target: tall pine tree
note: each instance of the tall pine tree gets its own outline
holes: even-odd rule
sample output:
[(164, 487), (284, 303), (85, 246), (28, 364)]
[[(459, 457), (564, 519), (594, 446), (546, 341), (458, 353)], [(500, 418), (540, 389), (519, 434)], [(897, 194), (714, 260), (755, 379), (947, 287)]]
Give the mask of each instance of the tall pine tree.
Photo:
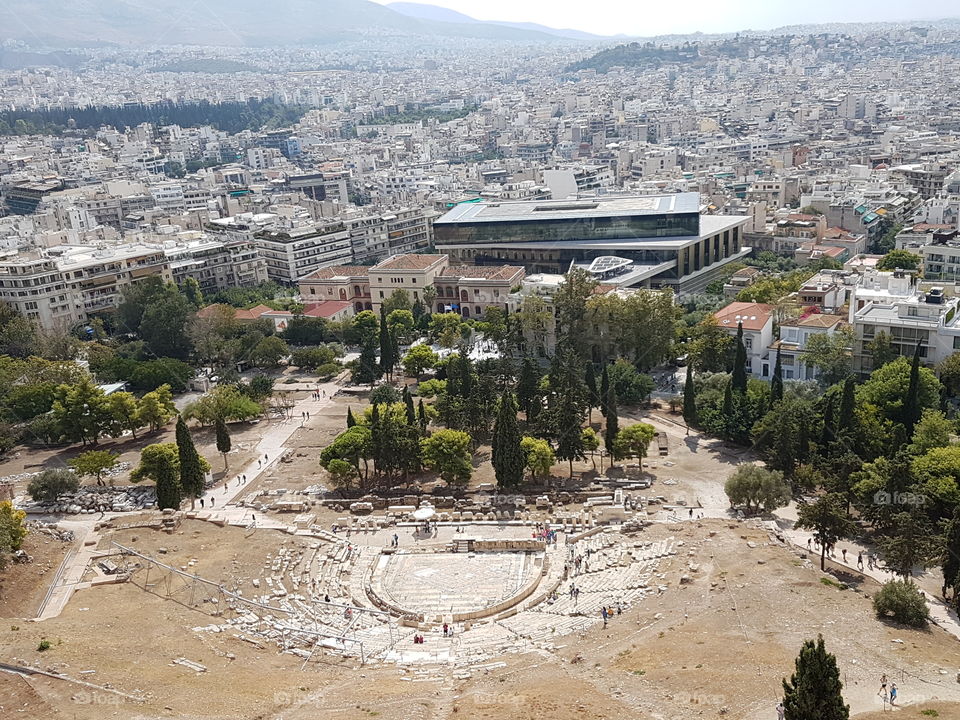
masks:
[(517, 400), (528, 422), (531, 420), (532, 406), (536, 398), (540, 376), (536, 363), (529, 357), (524, 357), (521, 366), (520, 374), (517, 387)]
[(784, 390), (782, 366), (781, 354), (781, 350), (778, 346), (774, 371), (771, 383), (770, 402), (771, 407), (783, 398)]
[(783, 682), (785, 720), (849, 720), (849, 706), (845, 705), (842, 696), (842, 684), (835, 656), (826, 651), (822, 635), (816, 641), (806, 640), (795, 662), (795, 670), (789, 682), (784, 678)]
[(421, 435), (425, 437), (427, 435), (428, 419), (425, 410), (424, 404), (421, 398), (418, 403), (418, 409), (417, 418)]
[(180, 467), (180, 483), (183, 493), (189, 497), (193, 509), (195, 500), (204, 493), (204, 477), (205, 473), (188, 428), (182, 416), (178, 416), (175, 433)]
[(391, 378), (393, 367), (396, 361), (394, 354), (394, 341), (391, 335), (389, 327), (386, 321), (386, 313), (385, 306), (381, 304), (380, 309), (379, 332), (379, 342), (380, 356), (379, 369), (381, 375), (386, 375), (389, 381)]
[(852, 376), (846, 378), (843, 385), (840, 406), (836, 424), (836, 430), (839, 436), (848, 436), (853, 432), (855, 421), (855, 383)]
[(556, 458), (569, 462), (569, 475), (573, 478), (573, 461), (586, 458), (583, 445), (582, 426), (586, 412), (586, 389), (581, 358), (572, 343), (564, 343), (563, 347), (558, 348), (554, 363), (551, 369), (551, 390), (553, 394), (549, 417), (551, 434), (556, 438)]
[(908, 390), (904, 402), (902, 416), (902, 422), (906, 429), (908, 438), (912, 438), (914, 427), (920, 418), (922, 410), (919, 404), (921, 344), (918, 341), (914, 353), (910, 372)]
[(738, 323), (738, 328), (735, 345), (735, 352), (731, 378), (734, 391), (745, 393), (747, 388), (747, 382), (746, 365), (747, 359), (746, 352), (743, 340), (743, 328), (742, 323)]
[(604, 405), (606, 409), (604, 437), (604, 444), (607, 452), (611, 459), (611, 465), (616, 458), (615, 451), (615, 444), (616, 438), (619, 432), (619, 423), (616, 392), (614, 387), (608, 383), (608, 387), (605, 397)]
[(416, 412), (412, 397), (406, 387), (404, 387), (402, 396), (406, 411), (406, 419), (408, 426), (415, 427), (417, 423)]
[(695, 386), (692, 369), (692, 365), (688, 362), (686, 369), (686, 376), (683, 393), (683, 415), (687, 428), (687, 432), (689, 435), (689, 426), (697, 424), (698, 420), (695, 393)]
[(499, 409), (494, 426), (492, 442), (492, 462), (498, 487), (502, 489), (511, 489), (519, 487), (523, 478), (525, 466), (525, 457), (520, 445), (521, 439), (516, 417), (517, 411), (512, 394), (508, 389), (502, 396)]
[(348, 429), (356, 425), (356, 420), (352, 412), (352, 408), (348, 406), (348, 410), (346, 420), (346, 426)]

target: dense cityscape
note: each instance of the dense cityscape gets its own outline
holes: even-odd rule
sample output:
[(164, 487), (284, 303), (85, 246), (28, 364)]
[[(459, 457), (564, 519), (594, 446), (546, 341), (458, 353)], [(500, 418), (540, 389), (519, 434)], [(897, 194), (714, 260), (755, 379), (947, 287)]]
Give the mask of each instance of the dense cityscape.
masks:
[(0, 610), (0, 718), (184, 717), (189, 718), (677, 718), (724, 716), (746, 720), (872, 720), (894, 710), (908, 717), (960, 718), (960, 20), (808, 24), (728, 33), (613, 38), (529, 23), (482, 22), (434, 5), (327, 0), (323, 15), (287, 25), (266, 9), (174, 2), (168, 14), (124, 0), (115, 15), (42, 2), (0, 8)]

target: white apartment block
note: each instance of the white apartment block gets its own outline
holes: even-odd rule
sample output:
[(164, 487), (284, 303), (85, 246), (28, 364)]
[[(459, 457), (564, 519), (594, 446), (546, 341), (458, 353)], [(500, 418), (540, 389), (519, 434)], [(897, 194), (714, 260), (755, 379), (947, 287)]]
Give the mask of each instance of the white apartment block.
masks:
[(301, 278), (321, 268), (349, 263), (352, 258), (352, 250), (350, 232), (342, 222), (325, 226), (313, 226), (281, 230), (265, 230), (254, 234), (256, 247), (266, 263), (269, 279), (279, 283), (293, 285)]

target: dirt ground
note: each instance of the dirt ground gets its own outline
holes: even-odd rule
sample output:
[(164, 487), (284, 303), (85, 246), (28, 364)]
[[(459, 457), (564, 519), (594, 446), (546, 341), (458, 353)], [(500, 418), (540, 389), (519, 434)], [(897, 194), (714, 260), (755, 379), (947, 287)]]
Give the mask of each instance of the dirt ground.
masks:
[(15, 563), (9, 564), (6, 570), (0, 573), (0, 618), (29, 618), (35, 615), (59, 566), (70, 547), (70, 543), (63, 543), (47, 535), (32, 532), (25, 538), (22, 549), (32, 558), (32, 562), (23, 564)]
[[(725, 707), (728, 716), (745, 720), (772, 718), (781, 678), (789, 674), (802, 641), (822, 632), (840, 664), (847, 699), (855, 713), (883, 709), (876, 694), (879, 675), (885, 672), (899, 684), (905, 718), (923, 703), (944, 718), (960, 718), (960, 688), (955, 678), (960, 662), (960, 643), (937, 628), (919, 632), (882, 623), (873, 616), (868, 595), (874, 588), (842, 590), (823, 582), (815, 565), (769, 539), (767, 532), (725, 519), (652, 526), (643, 532), (645, 540), (673, 536), (684, 543), (661, 569), (664, 592), (646, 599), (603, 628), (561, 639), (555, 651), (503, 657), (504, 667), (474, 669), (471, 678), (455, 679), (451, 668), (418, 669), (369, 665), (328, 657), (300, 673), (301, 659), (279, 654), (273, 646), (256, 646), (230, 634), (193, 631), (212, 622), (210, 615), (145, 591), (134, 582), (78, 591), (60, 617), (40, 624), (0, 625), (0, 656), (9, 661), (53, 667), (73, 677), (147, 699), (142, 703), (60, 681), (31, 679), (16, 683), (17, 697), (35, 709), (45, 702), (68, 718), (155, 717), (302, 720), (319, 716), (337, 718), (490, 718), (661, 718), (715, 717)], [(248, 589), (271, 553), (306, 541), (270, 531), (219, 527), (199, 521), (185, 521), (174, 535), (143, 529), (111, 531), (104, 536), (156, 556), (165, 547), (165, 561), (209, 578), (233, 579), (235, 586)], [(170, 663), (182, 656), (208, 667), (202, 674)], [(42, 637), (53, 644), (45, 653), (36, 649)], [(691, 584), (679, 584), (683, 574), (693, 577)], [(32, 712), (21, 717), (58, 716)]]

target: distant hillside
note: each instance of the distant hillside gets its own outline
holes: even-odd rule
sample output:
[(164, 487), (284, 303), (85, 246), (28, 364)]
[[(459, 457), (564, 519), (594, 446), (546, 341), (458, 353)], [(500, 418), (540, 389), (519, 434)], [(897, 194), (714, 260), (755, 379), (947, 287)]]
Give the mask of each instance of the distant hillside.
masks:
[(562, 38), (588, 41), (605, 39), (605, 37), (573, 29), (557, 29), (536, 23), (500, 21), (481, 21), (459, 12), (431, 4), (408, 2), (393, 2), (386, 4), (389, 8), (407, 16), (424, 20), (471, 24), (487, 24), (542, 33)]
[(0, 4), (0, 40), (15, 39), (37, 46), (66, 47), (92, 43), (168, 45), (181, 44), (250, 46), (326, 43), (375, 36), (465, 37), (529, 43), (555, 41), (545, 33), (476, 22), (442, 22), (411, 17), (367, 0), (283, 0), (271, 3), (260, 0), (162, 0), (96, 0), (65, 2), (61, 0), (8, 0)]
[(603, 50), (590, 57), (569, 66), (568, 70), (574, 71), (588, 69), (593, 69), (600, 73), (607, 73), (611, 67), (646, 68), (655, 68), (667, 63), (692, 63), (699, 59), (699, 46), (695, 44), (687, 44), (676, 46), (660, 46), (649, 43), (640, 44), (635, 42)]

